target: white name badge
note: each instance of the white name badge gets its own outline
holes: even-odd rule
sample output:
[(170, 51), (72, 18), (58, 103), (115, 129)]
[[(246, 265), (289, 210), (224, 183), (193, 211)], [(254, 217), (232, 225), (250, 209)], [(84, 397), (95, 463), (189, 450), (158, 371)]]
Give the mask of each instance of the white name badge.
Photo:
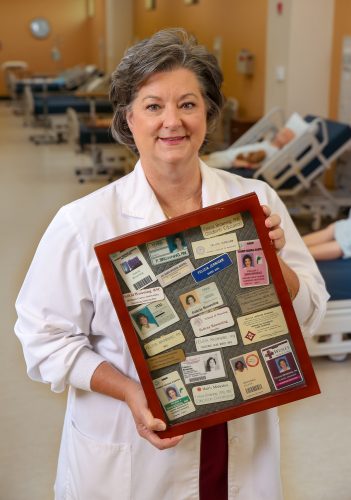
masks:
[(239, 344), (235, 330), (230, 332), (218, 333), (214, 335), (211, 335), (203, 337), (195, 338), (195, 343), (197, 351), (206, 351), (212, 349), (216, 349), (223, 348)]
[(229, 328), (234, 325), (234, 320), (230, 311), (229, 307), (225, 307), (193, 318), (190, 321), (190, 322), (196, 337), (201, 337), (224, 329)]
[(141, 304), (146, 304), (158, 300), (162, 300), (164, 297), (164, 293), (162, 287), (156, 287), (141, 290), (140, 291), (123, 294), (124, 301), (127, 307), (133, 306)]
[(200, 259), (212, 256), (218, 255), (232, 251), (238, 250), (239, 246), (236, 234), (232, 233), (230, 234), (226, 234), (216, 237), (202, 240), (191, 243), (195, 259)]
[(196, 386), (192, 388), (192, 392), (194, 401), (196, 406), (215, 403), (232, 400), (236, 397), (235, 396), (233, 385), (231, 381), (224, 381), (226, 382), (221, 382), (204, 385)]

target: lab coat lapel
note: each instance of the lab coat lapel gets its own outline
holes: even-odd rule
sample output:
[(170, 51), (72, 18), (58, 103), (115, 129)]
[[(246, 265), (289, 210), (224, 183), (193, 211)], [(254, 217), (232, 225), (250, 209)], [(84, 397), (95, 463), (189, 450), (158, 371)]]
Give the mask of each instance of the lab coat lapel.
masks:
[[(122, 202), (122, 212), (125, 216), (141, 219), (147, 221), (147, 225), (154, 224), (165, 220), (165, 216), (159, 203), (153, 191), (146, 178), (139, 159), (132, 173), (127, 177), (124, 192), (124, 196)], [(200, 160), (200, 166), (202, 181), (202, 195), (203, 207), (205, 207), (230, 199), (231, 197), (223, 180), (217, 174), (215, 169), (209, 167)]]
[(211, 205), (225, 201), (231, 198), (230, 194), (226, 187), (225, 183), (221, 177), (217, 174), (216, 169), (207, 166), (204, 162), (200, 161), (200, 165), (202, 181), (202, 203), (203, 207), (211, 206)]
[(132, 173), (127, 177), (122, 202), (122, 214), (131, 217), (145, 220), (148, 226), (165, 220), (165, 216), (159, 203), (154, 193), (145, 176), (139, 159)]

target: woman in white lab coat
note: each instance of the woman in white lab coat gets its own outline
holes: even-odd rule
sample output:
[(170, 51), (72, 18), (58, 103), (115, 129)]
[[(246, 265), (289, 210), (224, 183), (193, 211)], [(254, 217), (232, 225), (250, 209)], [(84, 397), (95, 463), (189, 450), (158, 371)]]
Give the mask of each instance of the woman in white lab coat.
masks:
[[(113, 75), (111, 97), (115, 107), (113, 130), (117, 139), (138, 151), (140, 158), (131, 174), (83, 198), (65, 206), (58, 212), (41, 240), (16, 303), (18, 315), (15, 331), (23, 346), (29, 377), (50, 384), (53, 391), (59, 392), (70, 386), (55, 486), (55, 499), (60, 500), (175, 500), (212, 498), (211, 484), (199, 487), (200, 455), (202, 472), (206, 469), (207, 454), (200, 453), (201, 431), (170, 439), (160, 439), (155, 431), (165, 429), (165, 424), (151, 415), (93, 249), (95, 244), (128, 232), (253, 191), (257, 193), (266, 215), (267, 231), (277, 250), (283, 274), (291, 294), (297, 316), (305, 333), (313, 333), (324, 313), (327, 296), (322, 279), (281, 201), (273, 190), (266, 184), (207, 167), (198, 156), (209, 127), (217, 118), (222, 102), (220, 90), (222, 77), (215, 58), (183, 31), (171, 29), (163, 31), (129, 49)], [(279, 433), (277, 413), (274, 409), (229, 422), (226, 457), (214, 446), (211, 454), (217, 462), (229, 463), (225, 473), (218, 481), (215, 499), (236, 498), (241, 500), (282, 499), (279, 471)], [(211, 475), (202, 473), (202, 481)]]

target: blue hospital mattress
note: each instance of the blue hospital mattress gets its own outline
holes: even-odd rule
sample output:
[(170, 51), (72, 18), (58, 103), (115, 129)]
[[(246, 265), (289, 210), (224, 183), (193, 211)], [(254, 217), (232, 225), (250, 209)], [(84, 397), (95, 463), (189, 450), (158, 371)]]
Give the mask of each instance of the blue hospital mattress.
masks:
[(60, 78), (52, 79), (47, 84), (44, 80), (40, 81), (38, 78), (28, 82), (24, 81), (19, 81), (16, 83), (15, 90), (16, 94), (21, 95), (23, 92), (25, 87), (28, 86), (30, 87), (33, 93), (38, 92), (42, 92), (46, 91), (51, 92), (55, 92), (60, 91), (66, 88), (66, 81), (64, 78)]
[[(79, 97), (74, 95), (59, 95), (61, 94), (44, 97), (40, 96), (34, 96), (34, 115), (51, 114), (64, 114), (69, 107), (73, 108), (78, 113), (89, 113), (90, 109), (90, 104), (89, 100), (83, 97)], [(113, 113), (112, 105), (108, 99), (104, 100), (100, 99), (95, 101), (95, 106), (96, 112), (103, 113)]]
[(335, 259), (337, 260), (323, 261), (318, 261), (317, 264), (320, 271), (326, 283), (326, 288), (331, 296), (331, 300), (344, 300), (351, 299), (351, 259)]
[(83, 149), (84, 145), (91, 144), (94, 139), (94, 143), (99, 144), (105, 144), (116, 143), (115, 139), (113, 138), (109, 127), (107, 128), (93, 127), (89, 127), (82, 123), (80, 124), (79, 143)]

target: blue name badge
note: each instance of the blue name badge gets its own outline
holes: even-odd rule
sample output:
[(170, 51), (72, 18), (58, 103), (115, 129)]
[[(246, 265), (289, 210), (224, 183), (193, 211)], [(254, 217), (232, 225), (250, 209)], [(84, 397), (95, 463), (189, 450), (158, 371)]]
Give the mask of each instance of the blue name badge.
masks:
[(208, 278), (224, 269), (232, 264), (232, 261), (227, 253), (221, 255), (201, 266), (191, 272), (192, 276), (197, 283), (202, 281)]

